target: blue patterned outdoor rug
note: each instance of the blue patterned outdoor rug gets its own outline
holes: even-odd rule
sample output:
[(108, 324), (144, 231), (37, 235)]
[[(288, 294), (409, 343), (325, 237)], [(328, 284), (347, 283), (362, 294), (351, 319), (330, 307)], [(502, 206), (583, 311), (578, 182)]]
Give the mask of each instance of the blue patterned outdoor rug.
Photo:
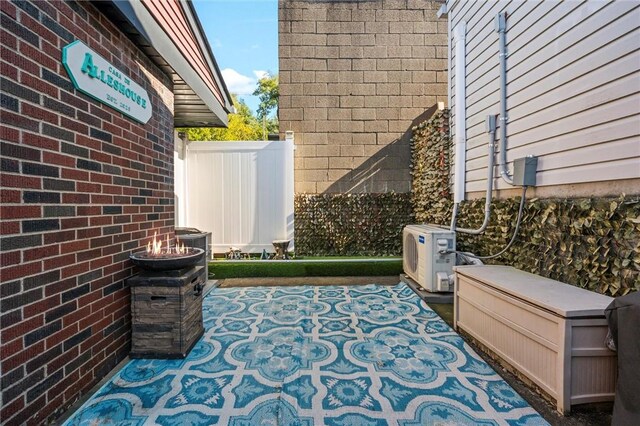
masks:
[(403, 283), (394, 287), (378, 286), (225, 288), (213, 290), (204, 300), (205, 334), (185, 360), (132, 360), (77, 411), (65, 425), (172, 425), (299, 426), (322, 425), (332, 426), (435, 425), (539, 425), (547, 423), (446, 324)]

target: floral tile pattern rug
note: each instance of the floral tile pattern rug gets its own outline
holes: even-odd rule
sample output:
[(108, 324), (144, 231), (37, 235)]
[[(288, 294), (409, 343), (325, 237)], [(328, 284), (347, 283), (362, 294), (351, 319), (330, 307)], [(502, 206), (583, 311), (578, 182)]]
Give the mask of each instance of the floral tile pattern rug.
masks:
[(185, 360), (132, 360), (67, 420), (66, 425), (170, 425), (301, 426), (322, 425), (335, 426), (504, 425), (547, 425), (544, 420), (434, 312), (403, 283), (393, 287), (374, 285), (346, 287), (279, 287), (214, 289), (203, 301), (205, 334)]

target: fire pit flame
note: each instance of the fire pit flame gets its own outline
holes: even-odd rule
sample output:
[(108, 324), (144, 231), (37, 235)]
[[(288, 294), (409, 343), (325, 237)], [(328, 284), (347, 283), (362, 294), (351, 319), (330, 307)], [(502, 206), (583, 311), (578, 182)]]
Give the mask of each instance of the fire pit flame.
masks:
[(176, 238), (175, 246), (171, 246), (168, 234), (164, 243), (155, 232), (152, 240), (147, 243), (146, 250), (131, 254), (130, 257), (133, 263), (145, 269), (154, 270), (166, 270), (182, 268), (193, 265), (199, 261), (204, 255), (204, 250), (187, 246)]
[(169, 237), (167, 234), (166, 238), (166, 242), (163, 246), (162, 240), (157, 237), (157, 231), (154, 235), (153, 240), (148, 242), (146, 249), (146, 253), (150, 256), (159, 256), (175, 254), (180, 255), (184, 255), (189, 253), (189, 247), (187, 247), (176, 238), (176, 243), (174, 247), (171, 247)]

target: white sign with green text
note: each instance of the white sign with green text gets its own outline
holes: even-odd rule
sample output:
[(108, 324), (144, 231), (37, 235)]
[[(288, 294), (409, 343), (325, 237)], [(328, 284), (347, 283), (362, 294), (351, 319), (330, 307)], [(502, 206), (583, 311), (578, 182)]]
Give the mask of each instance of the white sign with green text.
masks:
[(62, 62), (76, 89), (113, 108), (121, 112), (125, 115), (141, 123), (147, 123), (152, 114), (152, 108), (148, 93), (140, 85), (133, 81), (125, 74), (79, 40), (77, 40), (64, 47), (62, 51)]

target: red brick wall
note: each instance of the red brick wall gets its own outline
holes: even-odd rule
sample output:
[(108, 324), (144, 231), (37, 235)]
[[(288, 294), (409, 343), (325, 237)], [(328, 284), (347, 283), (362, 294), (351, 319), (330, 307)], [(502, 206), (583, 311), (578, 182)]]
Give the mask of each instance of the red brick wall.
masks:
[[(174, 216), (173, 193), (173, 96), (169, 78), (157, 69), (112, 23), (88, 2), (0, 2), (2, 56), (1, 115), (1, 276), (0, 293), (2, 400), (0, 415), (3, 424), (37, 424), (57, 415), (88, 390), (128, 354), (130, 343), (130, 294), (124, 280), (134, 272), (127, 255), (145, 244), (156, 229), (162, 234), (172, 231)], [(78, 38), (148, 90), (154, 111), (152, 119), (144, 126), (75, 90), (61, 63), (61, 48)]]

